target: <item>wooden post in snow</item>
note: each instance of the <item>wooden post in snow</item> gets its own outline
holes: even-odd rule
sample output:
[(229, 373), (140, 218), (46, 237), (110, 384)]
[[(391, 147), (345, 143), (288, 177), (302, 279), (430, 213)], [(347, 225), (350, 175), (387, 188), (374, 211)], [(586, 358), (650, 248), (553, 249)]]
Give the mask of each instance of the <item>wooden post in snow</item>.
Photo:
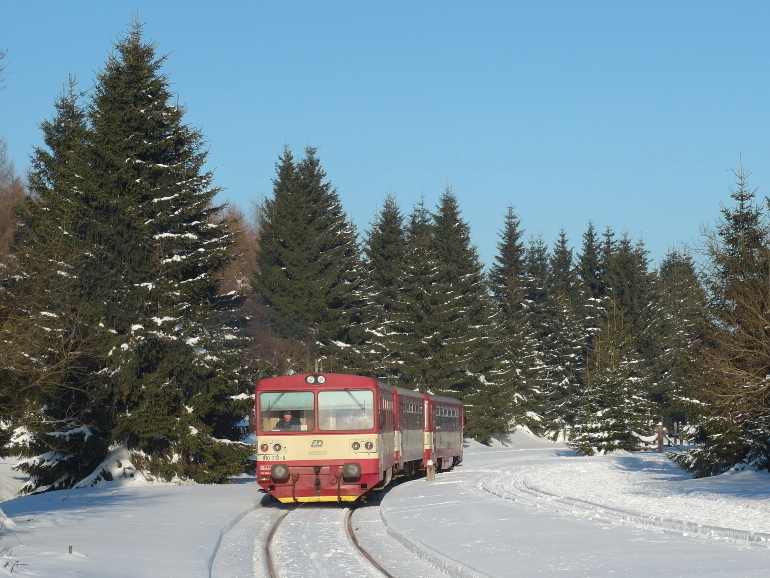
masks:
[(657, 438), (658, 444), (658, 453), (664, 453), (664, 440), (665, 436), (664, 429), (662, 422), (658, 424)]

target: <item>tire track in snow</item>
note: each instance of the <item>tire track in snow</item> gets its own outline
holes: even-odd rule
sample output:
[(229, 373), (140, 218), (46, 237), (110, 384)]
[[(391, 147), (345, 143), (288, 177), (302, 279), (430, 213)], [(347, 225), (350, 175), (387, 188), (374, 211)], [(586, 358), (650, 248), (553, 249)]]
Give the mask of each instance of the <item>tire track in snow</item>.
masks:
[(386, 565), (391, 574), (405, 578), (418, 577), (433, 577), (440, 573), (455, 578), (489, 578), (489, 576), (474, 569), (434, 549), (406, 533), (398, 531), (388, 524), (387, 517), (379, 506), (357, 509), (354, 519), (361, 528), (359, 539), (375, 557), (385, 552), (388, 560), (378, 560), (382, 565)]
[(260, 578), (269, 576), (262, 555), (262, 546), (275, 520), (284, 512), (277, 508), (257, 507), (246, 511), (236, 518), (221, 531), (220, 536), (209, 561), (209, 578)]
[(518, 502), (534, 508), (544, 508), (567, 515), (599, 520), (608, 523), (625, 525), (643, 529), (648, 528), (689, 536), (695, 536), (770, 548), (770, 533), (756, 532), (703, 524), (636, 511), (626, 510), (580, 499), (561, 496), (534, 487), (509, 472), (482, 478), (477, 482), (476, 488), (500, 498)]

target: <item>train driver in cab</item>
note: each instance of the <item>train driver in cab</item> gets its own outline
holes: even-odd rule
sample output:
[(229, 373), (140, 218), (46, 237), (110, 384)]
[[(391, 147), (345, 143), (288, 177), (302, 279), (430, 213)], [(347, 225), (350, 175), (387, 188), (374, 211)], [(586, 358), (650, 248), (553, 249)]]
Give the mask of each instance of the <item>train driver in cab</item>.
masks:
[(285, 410), (283, 413), (282, 418), (278, 421), (274, 427), (274, 430), (291, 430), (293, 431), (300, 430), (300, 422), (299, 418), (295, 417), (290, 410)]

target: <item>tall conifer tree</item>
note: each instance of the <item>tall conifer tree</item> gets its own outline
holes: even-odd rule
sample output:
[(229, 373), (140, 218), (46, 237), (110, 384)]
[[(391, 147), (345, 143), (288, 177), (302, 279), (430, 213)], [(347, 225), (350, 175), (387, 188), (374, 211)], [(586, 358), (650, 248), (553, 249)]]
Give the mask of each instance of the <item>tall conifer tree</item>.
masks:
[[(98, 432), (89, 421), (75, 422), (91, 444), (87, 463), (65, 466), (68, 472), (48, 487), (72, 485), (111, 444), (127, 447), (139, 468), (166, 479), (191, 478), (200, 481), (221, 481), (241, 470), (249, 448), (237, 443), (240, 437), (239, 423), (248, 412), (248, 401), (242, 399), (252, 380), (242, 374), (236, 314), (237, 299), (218, 295), (219, 274), (229, 260), (232, 241), (227, 222), (218, 217), (220, 208), (211, 204), (218, 190), (211, 186), (212, 175), (202, 171), (206, 156), (201, 134), (183, 123), (184, 109), (175, 104), (166, 77), (159, 72), (165, 59), (156, 57), (154, 45), (143, 42), (141, 26), (135, 22), (99, 75), (87, 113), (76, 122), (64, 123), (81, 113), (63, 99), (59, 117), (44, 134), (51, 153), (39, 151), (32, 181), (43, 194), (41, 210), (31, 212), (33, 220), (43, 215), (38, 230), (60, 231), (72, 248), (70, 267), (61, 269), (72, 276), (66, 296), (75, 299), (99, 364), (87, 372), (102, 388), (82, 391), (85, 398), (71, 404), (83, 411), (91, 404), (104, 411)], [(58, 466), (66, 461), (42, 456), (32, 459), (43, 468)], [(47, 302), (57, 320), (69, 309), (59, 301)], [(35, 259), (47, 259), (46, 241)], [(35, 485), (46, 487), (41, 474)]]
[(580, 301), (581, 308), (578, 312), (585, 337), (586, 357), (590, 355), (593, 344), (593, 338), (603, 321), (607, 298), (607, 291), (605, 279), (606, 262), (598, 236), (593, 224), (589, 222), (588, 227), (583, 235), (581, 251), (578, 258), (577, 270), (583, 297)]
[(741, 166), (736, 172), (736, 187), (731, 189), (732, 206), (723, 208), (713, 236), (707, 239), (707, 254), (710, 259), (711, 271), (707, 278), (713, 327), (705, 352), (707, 373), (691, 397), (703, 402), (704, 415), (700, 421), (702, 447), (691, 451), (681, 462), (697, 476), (720, 473), (741, 462), (760, 469), (770, 469), (770, 410), (770, 260), (769, 234), (767, 208), (756, 202), (756, 190), (750, 188), (748, 181), (749, 173)]
[(184, 109), (177, 104), (166, 76), (159, 72), (166, 58), (156, 56), (155, 45), (144, 41), (140, 24), (134, 24), (100, 74), (89, 113), (92, 129), (92, 157), (91, 202), (100, 209), (100, 225), (95, 240), (110, 271), (102, 271), (108, 281), (100, 288), (106, 302), (104, 324), (114, 330), (117, 343), (111, 355), (115, 370), (114, 399), (117, 412), (115, 438), (145, 457), (148, 468), (164, 477), (191, 477), (199, 481), (220, 481), (238, 470), (247, 448), (228, 443), (239, 439), (238, 423), (249, 410), (235, 398), (248, 391), (249, 376), (241, 375), (235, 299), (218, 295), (220, 274), (231, 258), (232, 235), (213, 200), (219, 189), (212, 186), (212, 174), (203, 171), (206, 155), (202, 133), (183, 123)]
[(585, 310), (584, 303), (585, 295), (580, 292), (572, 254), (565, 232), (561, 231), (550, 260), (550, 289), (553, 311), (551, 331), (544, 344), (542, 357), (546, 375), (542, 407), (543, 423), (542, 428), (547, 436), (553, 438), (568, 437), (570, 428), (575, 424), (583, 389), (583, 372), (586, 360), (585, 339), (581, 314)]
[(630, 325), (629, 329), (637, 344), (638, 351), (644, 356), (647, 346), (646, 341), (649, 337), (650, 313), (650, 305), (652, 298), (653, 279), (648, 270), (647, 252), (642, 243), (634, 245), (627, 234), (623, 234), (619, 240), (608, 244), (605, 254), (605, 270), (604, 277), (609, 297), (613, 300), (618, 308), (622, 309)]
[[(9, 283), (15, 275), (11, 272), (15, 269), (16, 256), (12, 254), (11, 248), (17, 237), (19, 229), (16, 214), (17, 209), (23, 203), (26, 192), (25, 187), (20, 178), (16, 175), (14, 166), (8, 157), (6, 142), (0, 137), (0, 332), (5, 325), (27, 316), (18, 311), (18, 306), (10, 292)], [(12, 384), (14, 369), (17, 365), (9, 362), (9, 351), (14, 340), (6, 338), (0, 333), (0, 387), (0, 413), (6, 417), (6, 423), (17, 410), (17, 390)], [(0, 452), (7, 441), (9, 433), (8, 428), (0, 427)]]
[(663, 422), (672, 428), (674, 422), (699, 421), (701, 411), (692, 412), (690, 384), (702, 382), (705, 364), (703, 353), (708, 331), (707, 299), (692, 258), (689, 254), (671, 249), (658, 269), (654, 282), (654, 293), (655, 311), (652, 332), (655, 337), (655, 344), (658, 354), (653, 364), (653, 385), (652, 394), (662, 409)]
[(471, 242), (469, 226), (462, 219), (457, 199), (450, 188), (446, 188), (440, 199), (436, 212), (433, 216), (433, 244), (439, 268), (439, 288), (443, 290), (442, 300), (443, 322), (440, 329), (442, 333), (441, 365), (445, 372), (442, 380), (433, 384), (438, 391), (463, 395), (477, 388), (472, 376), (482, 373), (487, 362), (482, 359), (482, 353), (488, 349), (485, 345), (490, 312), (488, 308), (487, 291), (482, 268), (475, 248)]
[(549, 289), (551, 275), (548, 254), (548, 249), (541, 235), (531, 237), (526, 250), (524, 262), (526, 271), (524, 296), (526, 303), (529, 321), (535, 333), (535, 339), (541, 344), (552, 331), (551, 324), (553, 313), (553, 304), (554, 294)]
[(491, 309), (486, 281), (476, 250), (471, 241), (469, 226), (462, 218), (458, 202), (451, 188), (447, 187), (442, 194), (433, 219), (433, 243), (438, 265), (438, 288), (443, 299), (440, 318), (442, 322), (439, 328), (442, 347), (437, 352), (438, 365), (442, 370), (441, 378), (433, 383), (433, 391), (461, 398), (466, 405), (468, 418), (468, 434), (484, 442), (493, 434), (506, 431), (508, 416), (504, 409), (504, 391), (495, 373), (499, 361), (493, 343)]
[(79, 95), (74, 78), (69, 83), (56, 103), (56, 117), (41, 124), (45, 148), (36, 148), (29, 177), (31, 193), (21, 211), (22, 234), (15, 248), (19, 268), (16, 282), (8, 285), (9, 293), (15, 296), (19, 315), (4, 327), (3, 365), (6, 369), (5, 382), (23, 402), (23, 411), (13, 419), (17, 434), (9, 451), (24, 458), (19, 467), (30, 476), (26, 491), (69, 488), (94, 470), (106, 455), (111, 425), (108, 392), (99, 373), (103, 366), (106, 353), (102, 345), (112, 338), (99, 323), (98, 312), (88, 298), (89, 272), (93, 264), (93, 255), (84, 235), (94, 218), (83, 200), (84, 178), (88, 176), (86, 115), (79, 103)]
[(433, 242), (433, 225), (430, 213), (422, 200), (413, 207), (405, 226), (406, 242), (405, 268), (403, 272), (403, 289), (401, 293), (402, 307), (393, 311), (393, 329), (390, 339), (400, 359), (399, 368), (404, 387), (413, 388), (423, 392), (431, 390), (443, 374), (436, 352), (441, 348), (440, 326), (443, 321), (443, 298), (439, 289), (439, 265)]
[(499, 345), (501, 357), (498, 369), (507, 397), (504, 406), (513, 424), (537, 429), (539, 422), (537, 415), (538, 404), (536, 399), (537, 387), (537, 371), (539, 364), (536, 339), (527, 315), (526, 289), (527, 285), (526, 253), (520, 219), (511, 205), (506, 213), (498, 244), (498, 252), (489, 272), (490, 291), (495, 311), (496, 334), (500, 336)]
[(605, 290), (603, 279), (603, 273), (601, 261), (601, 251), (598, 236), (593, 225), (590, 221), (587, 229), (583, 235), (583, 241), (580, 255), (578, 261), (578, 272), (582, 285), (587, 293), (589, 298), (598, 299), (604, 296)]
[(570, 247), (566, 232), (561, 229), (550, 259), (550, 292), (558, 299), (573, 309), (577, 309), (580, 299), (579, 281), (574, 261), (573, 252)]
[(585, 387), (570, 445), (584, 455), (609, 452), (620, 449), (631, 450), (641, 443), (641, 438), (649, 434), (649, 428), (652, 411), (647, 392), (647, 381), (644, 367), (635, 349), (634, 341), (628, 334), (628, 323), (622, 310), (611, 303), (606, 316), (595, 339), (595, 344), (586, 368)]
[(305, 308), (303, 300), (307, 289), (303, 271), (313, 259), (312, 235), (308, 234), (309, 209), (305, 200), (298, 190), (298, 177), (292, 152), (287, 146), (276, 164), (276, 176), (273, 182), (273, 197), (266, 199), (259, 212), (259, 224), (260, 245), (257, 255), (257, 271), (253, 279), (253, 286), (265, 306), (269, 323), (280, 337), (308, 341), (311, 321), (305, 321), (302, 314)]
[(274, 327), (283, 336), (306, 341), (312, 356), (306, 370), (354, 370), (364, 362), (360, 347), (366, 337), (361, 330), (363, 303), (361, 260), (355, 229), (348, 221), (336, 191), (326, 179), (315, 149), (307, 147), (304, 158), (296, 162), (287, 147), (277, 165), (273, 199), (267, 200), (261, 213), (260, 228), (260, 248), (253, 285), (267, 309)]
[(379, 376), (401, 379), (400, 367), (402, 363), (397, 318), (403, 318), (405, 303), (401, 294), (405, 291), (404, 280), (404, 272), (407, 267), (406, 253), (407, 249), (404, 218), (394, 196), (388, 195), (364, 242), (365, 264), (368, 289), (366, 321), (369, 333), (366, 356), (373, 371)]

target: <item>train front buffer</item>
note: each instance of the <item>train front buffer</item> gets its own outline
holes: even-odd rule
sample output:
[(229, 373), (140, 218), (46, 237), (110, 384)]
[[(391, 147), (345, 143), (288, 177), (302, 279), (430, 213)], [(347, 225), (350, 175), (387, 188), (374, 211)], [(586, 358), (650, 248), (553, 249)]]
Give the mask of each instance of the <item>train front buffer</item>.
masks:
[(309, 435), (265, 436), (257, 440), (257, 481), (262, 488), (283, 503), (306, 502), (350, 502), (358, 499), (376, 486), (381, 480), (380, 443), (376, 435)]

